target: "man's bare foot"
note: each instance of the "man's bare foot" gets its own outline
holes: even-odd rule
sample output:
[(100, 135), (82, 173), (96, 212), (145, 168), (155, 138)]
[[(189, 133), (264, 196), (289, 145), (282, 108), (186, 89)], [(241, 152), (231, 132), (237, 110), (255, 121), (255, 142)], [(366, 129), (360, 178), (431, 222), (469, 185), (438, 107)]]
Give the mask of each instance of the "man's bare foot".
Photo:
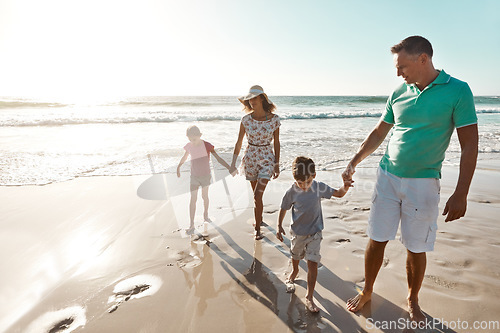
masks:
[(194, 226), (192, 226), (187, 229), (185, 231), (187, 235), (193, 235), (195, 230)]
[(408, 310), (410, 317), (411, 320), (418, 323), (425, 322), (426, 318), (419, 305), (418, 306), (418, 301), (414, 301), (408, 300)]
[(362, 291), (359, 293), (354, 297), (348, 300), (346, 306), (348, 310), (352, 312), (356, 312), (362, 309), (365, 304), (371, 300), (371, 292), (366, 292)]
[(306, 298), (305, 303), (305, 305), (308, 310), (313, 313), (318, 313), (320, 310), (315, 304), (313, 300), (314, 299), (310, 299)]

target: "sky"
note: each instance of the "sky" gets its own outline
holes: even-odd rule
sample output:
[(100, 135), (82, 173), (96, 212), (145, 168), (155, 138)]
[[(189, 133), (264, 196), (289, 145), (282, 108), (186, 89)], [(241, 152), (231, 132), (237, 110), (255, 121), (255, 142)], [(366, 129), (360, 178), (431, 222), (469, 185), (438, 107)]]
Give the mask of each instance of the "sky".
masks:
[(242, 95), (254, 84), (261, 84), (269, 95), (387, 95), (403, 80), (396, 75), (390, 47), (410, 35), (421, 35), (429, 39), (433, 46), (435, 67), (469, 83), (474, 95), (500, 95), (500, 1), (494, 0), (349, 1), (323, 0), (300, 1), (292, 0), (75, 0), (0, 0), (0, 96), (53, 97), (80, 99), (115, 96)]

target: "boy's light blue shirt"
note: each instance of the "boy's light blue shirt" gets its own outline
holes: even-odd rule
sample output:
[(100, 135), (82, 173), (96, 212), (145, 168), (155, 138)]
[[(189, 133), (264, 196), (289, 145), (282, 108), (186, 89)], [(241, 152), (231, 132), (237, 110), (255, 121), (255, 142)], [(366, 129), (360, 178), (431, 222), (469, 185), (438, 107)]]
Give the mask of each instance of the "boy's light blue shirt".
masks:
[(291, 228), (294, 233), (298, 235), (312, 235), (324, 229), (321, 205), (321, 198), (325, 198), (329, 199), (335, 191), (335, 189), (321, 182), (313, 181), (308, 191), (304, 191), (301, 189), (294, 183), (285, 194), (282, 200), (281, 209), (286, 210), (292, 209), (292, 219)]

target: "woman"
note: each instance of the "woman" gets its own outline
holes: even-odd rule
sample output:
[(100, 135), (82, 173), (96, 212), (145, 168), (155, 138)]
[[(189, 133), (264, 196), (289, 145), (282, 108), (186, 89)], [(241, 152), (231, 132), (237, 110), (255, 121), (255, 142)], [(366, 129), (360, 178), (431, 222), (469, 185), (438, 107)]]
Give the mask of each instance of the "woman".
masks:
[[(260, 230), (260, 226), (262, 222), (263, 204), (262, 199), (267, 184), (271, 178), (277, 178), (279, 175), (279, 164), (280, 152), (279, 129), (280, 123), (279, 116), (272, 112), (277, 108), (269, 99), (261, 86), (256, 85), (251, 87), (248, 94), (237, 99), (244, 105), (244, 111), (248, 113), (242, 117), (238, 139), (235, 146), (231, 169), (235, 168), (236, 160), (241, 150), (243, 137), (247, 136), (248, 145), (245, 150), (242, 160), (241, 171), (250, 182), (254, 193), (255, 239), (258, 240), (263, 238)], [(270, 143), (274, 141), (273, 147)]]

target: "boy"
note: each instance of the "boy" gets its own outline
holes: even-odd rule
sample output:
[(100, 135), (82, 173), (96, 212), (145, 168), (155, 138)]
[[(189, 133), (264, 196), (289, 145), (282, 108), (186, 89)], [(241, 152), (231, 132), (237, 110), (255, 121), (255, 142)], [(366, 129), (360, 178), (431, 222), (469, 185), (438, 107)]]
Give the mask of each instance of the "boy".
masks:
[(191, 170), (190, 189), (191, 193), (190, 206), (190, 227), (186, 230), (187, 234), (192, 234), (194, 231), (194, 221), (198, 189), (201, 185), (202, 189), (202, 197), (204, 204), (204, 222), (210, 222), (208, 215), (209, 198), (208, 197), (208, 187), (211, 181), (210, 156), (210, 152), (215, 157), (220, 164), (230, 170), (230, 166), (216, 153), (213, 145), (201, 139), (202, 134), (197, 126), (192, 125), (187, 129), (186, 134), (190, 142), (184, 146), (185, 152), (178, 165), (177, 170), (177, 176), (180, 177), (180, 168), (190, 154), (191, 156)]
[(283, 241), (284, 230), (282, 224), (286, 211), (292, 208), (292, 220), (290, 232), (291, 236), (291, 253), (293, 269), (286, 281), (287, 288), (287, 292), (294, 292), (295, 288), (294, 281), (299, 271), (299, 261), (305, 257), (308, 265), (306, 305), (307, 309), (314, 313), (319, 312), (319, 308), (315, 304), (313, 300), (313, 296), (317, 275), (318, 264), (320, 261), (320, 245), (322, 238), (323, 220), (321, 208), (321, 198), (343, 197), (351, 186), (352, 181), (344, 181), (344, 186), (337, 190), (332, 188), (321, 182), (316, 182), (314, 179), (316, 175), (314, 162), (309, 158), (301, 156), (296, 158), (292, 165), (293, 175), (295, 182), (283, 197), (279, 214), (277, 237), (280, 241)]

